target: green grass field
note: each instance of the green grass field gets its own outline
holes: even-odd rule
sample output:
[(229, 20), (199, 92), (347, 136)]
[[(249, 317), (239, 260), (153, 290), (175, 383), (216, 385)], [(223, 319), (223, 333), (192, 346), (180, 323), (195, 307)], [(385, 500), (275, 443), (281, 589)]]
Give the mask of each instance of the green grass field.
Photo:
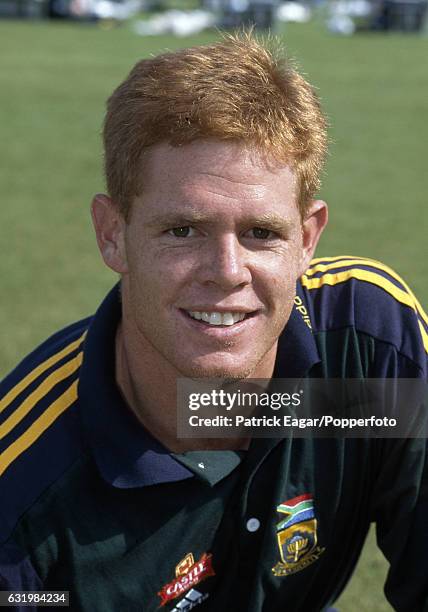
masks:
[[(2, 306), (0, 313), (0, 374), (4, 373), (41, 340), (60, 327), (92, 312), (115, 279), (103, 266), (96, 250), (88, 213), (92, 193), (103, 190), (100, 132), (105, 99), (137, 59), (162, 50), (215, 40), (217, 33), (207, 33), (191, 39), (138, 38), (128, 25), (109, 30), (90, 25), (0, 22), (1, 83), (0, 92), (0, 117), (2, 132), (0, 153), (2, 205), (0, 209)], [(396, 35), (361, 35), (350, 38), (331, 37), (320, 24), (289, 25), (281, 36), (305, 73), (317, 86), (331, 122), (331, 153), (321, 195), (330, 203), (331, 223), (319, 249), (319, 255), (356, 254), (383, 260), (402, 274), (426, 305), (428, 298), (427, 278), (426, 145), (428, 138), (428, 72), (426, 68), (428, 38)], [(379, 612), (392, 609), (383, 601), (382, 586), (385, 564), (371, 536), (357, 573), (340, 602), (340, 612)]]

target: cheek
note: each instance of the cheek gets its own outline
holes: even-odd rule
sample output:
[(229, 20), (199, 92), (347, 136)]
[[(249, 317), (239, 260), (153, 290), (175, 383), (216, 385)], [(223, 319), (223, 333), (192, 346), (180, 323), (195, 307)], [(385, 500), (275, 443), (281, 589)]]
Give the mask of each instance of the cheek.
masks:
[(194, 275), (194, 261), (187, 257), (182, 257), (175, 253), (155, 252), (150, 249), (142, 249), (129, 259), (129, 281), (134, 300), (140, 302), (140, 308), (153, 307), (173, 301), (180, 295), (184, 287), (188, 287)]
[(298, 256), (295, 252), (293, 257), (281, 255), (282, 256), (272, 257), (264, 262), (263, 268), (259, 270), (258, 278), (263, 286), (265, 291), (273, 297), (282, 298), (292, 293), (292, 298), (294, 298), (296, 283), (299, 276), (299, 260)]

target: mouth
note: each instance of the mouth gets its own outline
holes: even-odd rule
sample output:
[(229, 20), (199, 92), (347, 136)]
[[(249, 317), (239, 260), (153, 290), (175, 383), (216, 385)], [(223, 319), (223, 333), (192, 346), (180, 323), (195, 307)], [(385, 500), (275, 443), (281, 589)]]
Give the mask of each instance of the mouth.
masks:
[(215, 327), (219, 328), (226, 327), (238, 327), (240, 323), (255, 316), (257, 311), (248, 312), (238, 311), (229, 311), (225, 312), (213, 311), (191, 311), (182, 309), (182, 312), (189, 318), (197, 322), (205, 327)]

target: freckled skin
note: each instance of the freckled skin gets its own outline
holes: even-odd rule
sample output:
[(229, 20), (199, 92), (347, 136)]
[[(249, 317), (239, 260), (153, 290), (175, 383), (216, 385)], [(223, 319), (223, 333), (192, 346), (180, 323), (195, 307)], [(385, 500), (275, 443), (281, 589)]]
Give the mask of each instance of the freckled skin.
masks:
[[(307, 268), (327, 218), (327, 208), (323, 201), (309, 202), (303, 223), (297, 207), (296, 180), (290, 168), (266, 163), (260, 155), (237, 142), (198, 141), (175, 149), (165, 143), (152, 147), (144, 157), (143, 190), (132, 204), (130, 217), (126, 223), (117, 205), (106, 195), (98, 194), (93, 198), (92, 213), (98, 244), (106, 265), (122, 276), (122, 320), (116, 332), (116, 381), (129, 406), (147, 429), (169, 449), (177, 453), (199, 448), (247, 448), (248, 439), (181, 440), (176, 437), (177, 377), (217, 377), (229, 379), (270, 378), (274, 368), (278, 337), (288, 320), (293, 304), (297, 279)], [(185, 311), (244, 311), (251, 314), (231, 327), (213, 327), (194, 320)]]
[[(175, 149), (165, 144), (154, 146), (144, 176), (143, 192), (133, 203), (130, 221), (124, 228), (124, 250), (121, 270), (124, 315), (122, 329), (128, 355), (135, 362), (139, 359), (154, 370), (189, 377), (269, 377), (273, 370), (278, 337), (289, 318), (295, 293), (296, 280), (306, 269), (311, 255), (296, 203), (295, 177), (289, 167), (268, 167), (259, 156), (236, 143), (198, 142)], [(201, 304), (231, 310), (238, 306), (257, 313), (239, 334), (206, 333), (186, 321), (183, 309), (196, 311)], [(255, 238), (254, 227), (269, 229), (267, 239)], [(178, 227), (184, 228), (185, 236), (175, 236), (172, 231)]]

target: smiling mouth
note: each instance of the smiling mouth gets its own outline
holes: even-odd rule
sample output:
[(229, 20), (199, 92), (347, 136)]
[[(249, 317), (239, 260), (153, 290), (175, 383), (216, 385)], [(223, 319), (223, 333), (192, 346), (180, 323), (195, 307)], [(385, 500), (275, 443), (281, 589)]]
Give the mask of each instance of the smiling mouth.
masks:
[(255, 315), (255, 311), (246, 313), (242, 312), (227, 312), (209, 311), (211, 312), (203, 311), (193, 311), (183, 310), (189, 317), (205, 325), (216, 327), (231, 327)]

